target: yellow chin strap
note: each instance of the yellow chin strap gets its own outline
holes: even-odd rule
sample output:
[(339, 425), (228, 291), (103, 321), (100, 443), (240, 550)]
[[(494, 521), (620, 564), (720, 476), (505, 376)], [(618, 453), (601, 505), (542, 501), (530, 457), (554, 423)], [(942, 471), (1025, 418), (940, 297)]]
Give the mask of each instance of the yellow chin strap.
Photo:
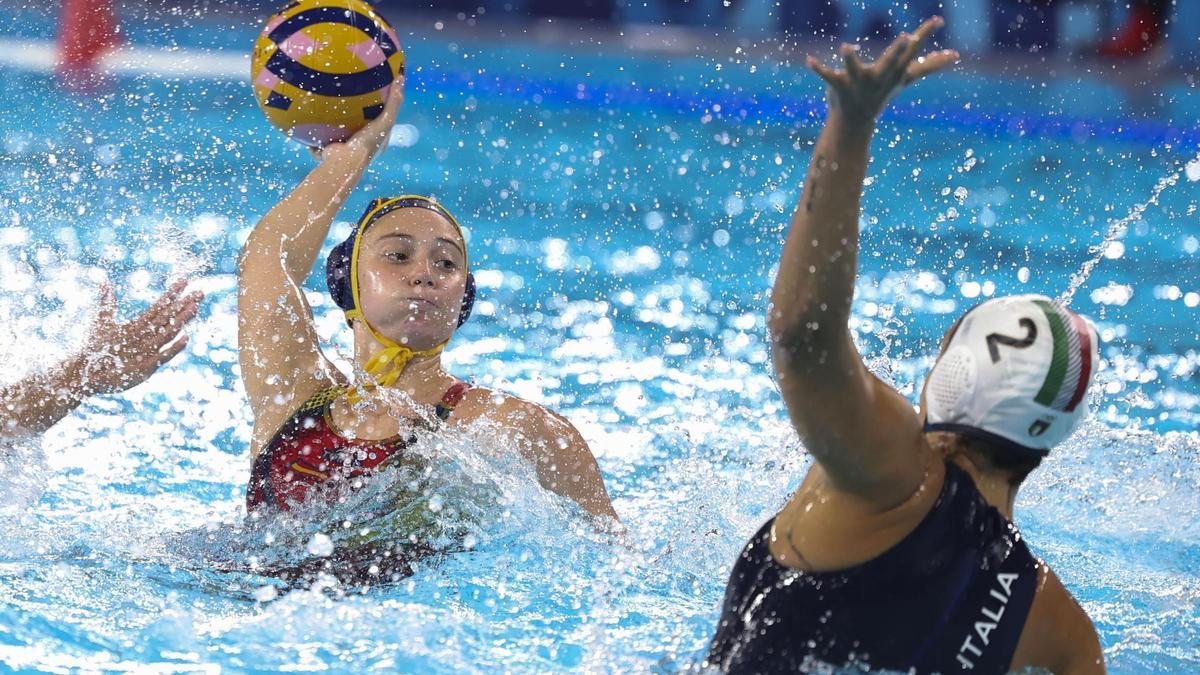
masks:
[[(364, 384), (369, 389), (377, 386), (386, 387), (393, 385), (413, 358), (438, 355), (448, 345), (447, 341), (426, 350), (416, 351), (395, 342), (377, 332), (367, 321), (360, 310), (356, 309), (345, 313), (347, 320), (360, 319), (371, 334), (374, 339), (383, 344), (384, 348), (373, 355), (365, 365), (365, 370), (374, 381)], [(354, 392), (350, 392), (350, 399), (352, 403), (361, 398)]]
[[(428, 204), (430, 209), (442, 215), (453, 224), (460, 237), (465, 242), (461, 226), (449, 211), (428, 197), (417, 195), (404, 195), (382, 201), (359, 221), (350, 261), (350, 280), (354, 309), (344, 312), (348, 321), (360, 319), (374, 339), (385, 347), (369, 359), (364, 368), (372, 381), (363, 384), (366, 390), (393, 385), (411, 361), (417, 357), (434, 356), (440, 354), (448, 344), (449, 340), (426, 350), (415, 351), (380, 334), (366, 319), (361, 310), (358, 270), (359, 254), (366, 228), (385, 211), (400, 201), (415, 200)], [(353, 388), (348, 395), (350, 403), (356, 403), (363, 397)], [(464, 269), (469, 271), (469, 264), (464, 244)]]

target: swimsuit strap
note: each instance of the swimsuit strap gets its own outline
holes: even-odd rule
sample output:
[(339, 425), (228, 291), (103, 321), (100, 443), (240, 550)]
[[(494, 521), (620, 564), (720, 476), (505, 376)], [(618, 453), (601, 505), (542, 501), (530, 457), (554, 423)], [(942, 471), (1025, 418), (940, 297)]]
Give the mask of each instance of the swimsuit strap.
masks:
[(440, 403), (436, 406), (435, 411), (438, 418), (444, 422), (447, 420), (453, 411), (471, 387), (469, 383), (462, 381), (456, 381), (445, 393), (442, 398)]
[[(313, 412), (319, 412), (324, 413), (338, 397), (347, 392), (351, 388), (344, 386), (334, 386), (318, 392), (304, 402), (298, 409), (297, 414)], [(457, 379), (447, 390), (435, 408), (436, 416), (443, 421), (446, 421), (472, 385)]]
[(297, 410), (298, 413), (302, 413), (316, 411), (322, 411), (327, 408), (341, 395), (346, 392), (349, 388), (344, 386), (333, 386), (318, 392), (305, 401)]

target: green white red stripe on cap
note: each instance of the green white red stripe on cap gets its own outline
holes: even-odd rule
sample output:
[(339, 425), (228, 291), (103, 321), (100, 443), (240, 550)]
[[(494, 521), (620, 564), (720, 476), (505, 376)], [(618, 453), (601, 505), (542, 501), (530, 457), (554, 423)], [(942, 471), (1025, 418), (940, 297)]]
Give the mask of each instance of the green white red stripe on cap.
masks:
[(1053, 354), (1047, 374), (1041, 388), (1035, 397), (1035, 402), (1047, 407), (1066, 412), (1073, 412), (1084, 397), (1092, 368), (1091, 349), (1091, 329), (1083, 318), (1055, 303), (1039, 299), (1033, 301), (1044, 313), (1049, 323), (1053, 340)]

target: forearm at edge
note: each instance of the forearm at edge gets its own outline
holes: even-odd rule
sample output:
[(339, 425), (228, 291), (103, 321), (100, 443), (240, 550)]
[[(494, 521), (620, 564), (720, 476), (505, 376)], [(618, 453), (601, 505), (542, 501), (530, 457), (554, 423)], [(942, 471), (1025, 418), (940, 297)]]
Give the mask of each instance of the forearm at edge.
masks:
[(363, 175), (370, 157), (364, 151), (348, 149), (326, 159), (309, 173), (304, 180), (262, 218), (251, 233), (243, 250), (242, 261), (254, 253), (279, 260), (290, 277), (299, 284), (310, 272), (335, 216), (345, 203)]
[(30, 376), (16, 383), (0, 389), (0, 439), (22, 433), (42, 433), (76, 409), (92, 392), (88, 389), (84, 372), (84, 356), (70, 358), (43, 373)]
[(859, 240), (859, 204), (868, 162), (872, 128), (845, 123), (832, 112), (815, 146), (802, 194), (794, 213), (772, 293), (769, 323), (773, 339), (779, 344), (795, 346), (841, 339), (848, 322), (856, 275)]

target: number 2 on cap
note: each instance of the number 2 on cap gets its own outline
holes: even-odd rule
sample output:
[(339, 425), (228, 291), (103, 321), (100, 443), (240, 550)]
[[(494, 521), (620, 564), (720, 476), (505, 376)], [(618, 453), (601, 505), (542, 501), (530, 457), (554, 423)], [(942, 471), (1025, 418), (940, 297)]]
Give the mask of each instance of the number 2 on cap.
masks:
[(1033, 344), (1037, 336), (1037, 326), (1030, 318), (1021, 318), (1018, 324), (1027, 330), (1025, 338), (1016, 338), (998, 333), (989, 334), (986, 339), (991, 360), (994, 364), (1000, 360), (999, 344), (1018, 349), (1025, 349)]

